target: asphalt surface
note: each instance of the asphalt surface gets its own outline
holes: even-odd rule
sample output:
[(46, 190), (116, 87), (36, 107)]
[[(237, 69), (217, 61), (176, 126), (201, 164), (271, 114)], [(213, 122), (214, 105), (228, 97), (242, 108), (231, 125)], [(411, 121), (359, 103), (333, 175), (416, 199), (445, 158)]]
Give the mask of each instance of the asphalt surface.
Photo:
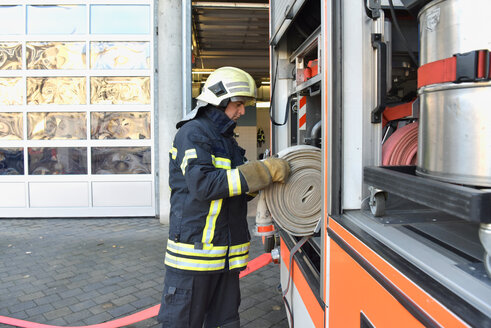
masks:
[[(101, 218), (93, 219), (0, 219), (0, 315), (45, 324), (63, 326), (82, 326), (100, 323), (120, 318), (154, 306), (160, 302), (165, 268), (163, 260), (169, 228), (152, 218), (134, 218), (114, 219)], [(278, 288), (280, 279), (278, 265), (271, 264), (241, 279), (242, 302), (240, 307), (241, 327), (288, 327), (285, 310)], [(250, 255), (250, 260), (263, 253), (263, 247), (258, 237), (253, 237)], [(160, 327), (154, 317), (126, 327)], [(254, 220), (251, 216), (249, 220), (251, 228)], [(0, 327), (9, 327), (0, 323)]]

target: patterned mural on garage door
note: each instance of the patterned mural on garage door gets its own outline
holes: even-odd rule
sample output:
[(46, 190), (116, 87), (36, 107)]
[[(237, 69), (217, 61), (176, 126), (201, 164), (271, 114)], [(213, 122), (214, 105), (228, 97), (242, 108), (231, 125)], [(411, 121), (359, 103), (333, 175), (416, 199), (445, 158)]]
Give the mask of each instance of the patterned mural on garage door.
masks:
[(51, 1), (46, 6), (44, 1), (22, 0), (17, 1), (5, 0), (0, 5), (0, 217), (155, 216), (154, 159), (154, 37), (153, 0), (124, 0), (120, 1), (82, 0)]

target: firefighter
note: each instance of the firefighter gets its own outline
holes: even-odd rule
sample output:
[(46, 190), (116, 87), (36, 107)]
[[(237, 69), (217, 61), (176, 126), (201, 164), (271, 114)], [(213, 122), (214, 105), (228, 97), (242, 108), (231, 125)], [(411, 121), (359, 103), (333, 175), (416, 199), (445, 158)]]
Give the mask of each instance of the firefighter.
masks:
[(197, 106), (177, 126), (178, 130), (170, 152), (169, 183), (171, 190), (171, 202), (169, 236), (165, 258), (166, 272), (161, 307), (157, 318), (164, 327), (240, 327), (238, 308), (240, 304), (239, 272), (247, 267), (250, 242), (247, 219), (247, 194), (263, 189), (273, 182), (284, 183), (289, 174), (289, 165), (284, 159), (270, 158), (263, 161), (245, 162), (245, 150), (239, 147), (234, 137), (234, 129), (238, 118), (245, 113), (245, 107), (253, 104), (256, 97), (256, 87), (253, 78), (245, 71), (232, 67), (223, 67), (216, 70), (210, 75), (197, 99)]

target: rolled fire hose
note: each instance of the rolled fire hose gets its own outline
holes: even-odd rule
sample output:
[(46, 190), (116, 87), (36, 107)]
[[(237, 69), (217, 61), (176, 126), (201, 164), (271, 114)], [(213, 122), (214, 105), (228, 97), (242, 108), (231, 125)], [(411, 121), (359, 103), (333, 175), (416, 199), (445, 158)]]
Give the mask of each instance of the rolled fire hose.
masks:
[(382, 165), (386, 166), (395, 165), (415, 165), (417, 160), (418, 136), (418, 122), (414, 122), (399, 128), (387, 139), (382, 148)]
[(321, 150), (316, 147), (305, 145), (300, 145), (288, 148), (278, 153), (278, 157), (285, 159), (289, 162), (291, 170), (289, 178), (285, 184), (279, 183), (275, 183), (271, 185), (262, 192), (264, 195), (268, 209), (277, 225), (290, 234), (296, 236), (307, 236), (313, 234), (316, 227), (321, 217), (321, 208), (322, 202), (321, 191), (322, 185), (321, 162)]
[(255, 235), (260, 236), (269, 236), (275, 234), (275, 229), (273, 224), (273, 220), (265, 199), (265, 195), (264, 191), (259, 191), (258, 202), (256, 210), (256, 218)]

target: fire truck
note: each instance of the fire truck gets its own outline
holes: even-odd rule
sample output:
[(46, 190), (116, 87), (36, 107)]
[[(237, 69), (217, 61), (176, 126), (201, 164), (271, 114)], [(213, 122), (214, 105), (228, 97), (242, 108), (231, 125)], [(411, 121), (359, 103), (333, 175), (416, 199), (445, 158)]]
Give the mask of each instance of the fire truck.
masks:
[(318, 153), (318, 179), (303, 189), (281, 194), (286, 203), (297, 204), (313, 198), (316, 219), (306, 230), (297, 231), (295, 225), (301, 223), (300, 215), (294, 213), (291, 224), (282, 222), (282, 214), (273, 214), (277, 233), (265, 238), (265, 248), (279, 253), (282, 292), (290, 327), (491, 327), (491, 123), (490, 98), (491, 0), (278, 0), (270, 2), (271, 152), (280, 154), (296, 147)]

